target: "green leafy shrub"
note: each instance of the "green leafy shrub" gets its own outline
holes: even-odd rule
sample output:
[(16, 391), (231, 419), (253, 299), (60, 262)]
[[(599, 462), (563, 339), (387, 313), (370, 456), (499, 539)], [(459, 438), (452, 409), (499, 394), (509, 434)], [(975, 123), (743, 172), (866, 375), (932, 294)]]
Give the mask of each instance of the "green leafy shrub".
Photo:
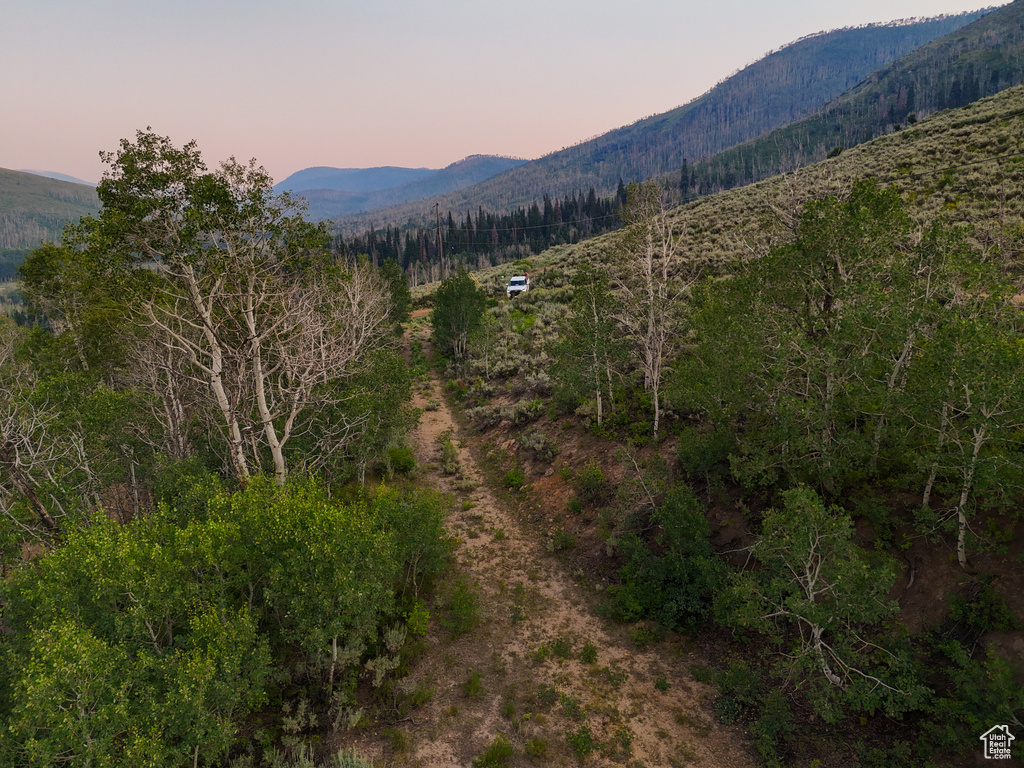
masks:
[(499, 733), (494, 739), (489, 747), (477, 758), (473, 760), (472, 764), (474, 768), (500, 768), (507, 765), (513, 756), (514, 752), (513, 748), (506, 737)]
[(484, 687), (482, 681), (482, 676), (480, 672), (472, 670), (469, 676), (462, 686), (463, 691), (469, 698), (477, 698), (484, 694)]
[(581, 650), (579, 654), (579, 660), (584, 663), (589, 664), (597, 663), (597, 649), (593, 642), (588, 641)]
[(547, 543), (547, 549), (551, 552), (562, 552), (573, 549), (577, 546), (577, 542), (574, 536), (563, 528), (557, 528)]
[(566, 738), (570, 747), (580, 760), (585, 760), (587, 756), (596, 750), (599, 746), (588, 725), (583, 725), (575, 731), (566, 733)]
[(416, 462), (412, 449), (406, 446), (394, 446), (388, 450), (388, 462), (392, 472), (402, 475), (410, 475), (415, 470)]
[(502, 485), (509, 490), (517, 491), (525, 485), (527, 479), (524, 471), (519, 466), (507, 471), (502, 480)]
[(558, 638), (551, 643), (551, 653), (557, 658), (565, 660), (570, 658), (572, 651), (571, 642), (565, 638)]
[(685, 428), (680, 435), (678, 443), (678, 459), (682, 468), (690, 477), (697, 478), (726, 477), (730, 470), (728, 456), (736, 450), (735, 436), (724, 427), (720, 426), (710, 431), (704, 432), (692, 427)]
[(950, 600), (950, 618), (982, 632), (1005, 631), (1019, 629), (1020, 625), (1013, 613), (999, 594), (991, 584), (986, 584), (976, 597), (970, 600), (954, 595)]
[(444, 439), (440, 441), (441, 449), (441, 461), (442, 471), (447, 475), (455, 475), (459, 473), (460, 467), (458, 452), (451, 439)]
[(736, 722), (745, 711), (757, 705), (762, 684), (760, 676), (745, 663), (740, 661), (734, 661), (724, 670), (714, 676), (719, 692), (719, 697), (714, 706), (716, 715), (723, 723), (730, 724)]
[(565, 715), (572, 720), (578, 721), (583, 719), (583, 708), (579, 701), (570, 695), (562, 692), (559, 699), (560, 704)]
[(478, 624), (480, 617), (480, 610), (478, 593), (475, 586), (467, 582), (463, 577), (456, 580), (447, 603), (447, 614), (441, 618), (441, 623), (457, 637), (468, 633)]
[(548, 744), (548, 740), (540, 737), (536, 737), (527, 740), (525, 747), (525, 752), (528, 757), (535, 760), (545, 760), (549, 757)]
[(759, 715), (751, 724), (750, 729), (755, 741), (755, 746), (763, 759), (767, 768), (781, 768), (786, 764), (779, 753), (795, 731), (795, 724), (786, 698), (778, 688), (772, 688), (761, 698)]
[(621, 621), (634, 621), (644, 618), (652, 619), (673, 630), (693, 633), (708, 616), (718, 590), (723, 583), (726, 569), (716, 557), (710, 541), (710, 527), (700, 504), (687, 487), (683, 486), (672, 490), (651, 518), (661, 526), (657, 539), (658, 553), (636, 534), (629, 533), (621, 537), (619, 545), (627, 562), (621, 570), (622, 583), (610, 590), (612, 611)]
[(592, 459), (575, 475), (573, 484), (579, 497), (587, 503), (598, 503), (606, 497), (607, 491), (604, 474), (597, 462)]
[[(396, 587), (440, 572), (447, 558), (437, 500), (380, 492), (372, 500), (343, 504), (331, 500), (314, 481), (296, 482), (284, 488), (254, 477), (245, 491), (211, 497), (201, 517), (183, 523), (181, 514), (164, 507), (122, 526), (98, 515), (90, 527), (68, 533), (63, 543), (31, 566), (13, 570), (0, 586), (7, 624), (13, 631), (5, 652), (11, 664), (6, 686), (12, 696), (0, 704), (7, 728), (0, 735), (0, 762), (53, 764), (55, 760), (81, 757), (89, 739), (89, 758), (108, 765), (182, 765), (182, 755), (208, 765), (219, 761), (249, 714), (267, 700), (272, 668), (303, 674), (309, 692), (345, 704), (365, 656), (398, 614)], [(61, 709), (52, 702), (78, 700), (83, 706)], [(193, 510), (195, 497), (185, 497), (186, 509)]]
[(927, 741), (936, 748), (956, 752), (965, 752), (976, 748), (978, 735), (989, 729), (993, 723), (1006, 723), (1019, 722), (1024, 714), (1024, 689), (1018, 684), (1020, 669), (994, 650), (977, 659), (959, 642), (946, 638), (933, 640), (933, 645), (941, 659), (947, 662), (937, 671), (942, 675), (940, 691), (930, 703), (928, 720), (923, 728)]
[(554, 705), (559, 699), (559, 692), (552, 686), (543, 685), (538, 688), (537, 695), (537, 701), (541, 707), (547, 709)]
[(659, 640), (659, 632), (654, 628), (646, 624), (641, 624), (630, 631), (630, 640), (633, 645), (638, 648), (643, 648)]

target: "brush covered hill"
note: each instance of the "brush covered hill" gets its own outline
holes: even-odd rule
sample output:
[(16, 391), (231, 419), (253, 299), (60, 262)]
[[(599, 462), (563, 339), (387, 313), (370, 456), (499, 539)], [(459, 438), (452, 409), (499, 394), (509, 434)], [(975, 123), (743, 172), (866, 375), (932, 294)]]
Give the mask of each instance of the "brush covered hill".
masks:
[(0, 279), (10, 279), (23, 258), (24, 253), (37, 247), (45, 240), (58, 241), (65, 224), (99, 212), (100, 205), (96, 190), (91, 186), (58, 180), (31, 173), (0, 169)]
[(275, 186), (275, 191), (290, 191), (307, 201), (309, 217), (315, 220), (333, 219), (356, 212), (367, 211), (433, 196), (448, 194), (479, 183), (526, 162), (519, 159), (495, 156), (473, 155), (439, 170), (389, 167), (366, 169), (311, 168), (294, 174)]
[[(925, 44), (956, 31), (986, 13), (976, 12), (905, 23), (836, 30), (808, 36), (768, 55), (726, 79), (700, 97), (672, 111), (644, 119), (548, 155), (442, 199), (442, 209), (461, 210), (472, 209), (507, 210), (541, 198), (594, 187), (599, 196), (614, 192), (619, 180), (632, 181), (679, 170), (684, 160), (693, 162), (812, 113), (871, 74)], [(427, 206), (419, 202), (364, 216), (347, 217), (340, 223), (346, 232), (362, 232), (371, 226), (424, 219)]]
[[(1023, 85), (940, 114), (796, 172), (703, 198), (670, 212), (688, 256), (702, 265), (701, 277), (667, 322), (673, 341), (663, 431), (652, 440), (650, 389), (644, 390), (643, 347), (627, 336), (633, 316), (602, 324), (594, 307), (612, 307), (613, 276), (630, 280), (629, 259), (615, 259), (621, 234), (550, 250), (533, 260), (534, 286), (528, 294), (492, 309), (494, 344), (447, 373), (476, 430), (481, 453), (511, 475), (516, 494), (532, 493), (530, 518), (568, 562), (567, 570), (608, 581), (604, 610), (630, 623), (645, 618), (678, 630), (678, 607), (693, 599), (712, 563), (690, 547), (704, 535), (730, 569), (727, 589), (715, 592), (714, 613), (694, 640), (720, 666), (700, 673), (719, 688), (714, 710), (722, 725), (745, 724), (766, 766), (980, 766), (979, 733), (1024, 711), (1019, 669), (1024, 669), (1024, 557), (1020, 532), (1020, 414), (1024, 414), (1019, 311), (1014, 311), (1002, 280), (1021, 286), (1024, 237), (1024, 90)], [(815, 671), (802, 679), (795, 663), (797, 628), (762, 641), (782, 624), (784, 598), (756, 614), (770, 620), (754, 633), (743, 594), (766, 594), (772, 557), (760, 555), (785, 537), (766, 523), (802, 483), (822, 494), (857, 545), (850, 562), (888, 562), (869, 583), (885, 583), (876, 605), (891, 597), (892, 624), (870, 635), (873, 649), (898, 649), (914, 661), (887, 708), (850, 699), (834, 711), (809, 692), (816, 680), (829, 695), (854, 690)], [(987, 469), (998, 482), (973, 488), (978, 539), (968, 568), (956, 565), (953, 537), (928, 517), (964, 505), (968, 487), (954, 457), (982, 455), (978, 435), (999, 427), (1006, 442), (989, 446)], [(979, 427), (967, 409), (989, 394), (1005, 406), (1006, 420)], [(898, 218), (871, 204), (896, 198), (886, 188), (858, 198), (856, 181), (867, 176), (899, 191)], [(922, 499), (941, 457), (948, 476), (941, 498)], [(677, 517), (677, 491), (701, 496), (688, 523)], [(958, 236), (925, 233), (939, 219), (974, 240), (961, 250)], [(804, 435), (839, 437), (826, 460)], [(836, 484), (824, 480), (838, 454), (850, 462)], [(885, 406), (892, 442), (881, 453), (883, 420), (871, 418)], [(488, 288), (507, 265), (475, 275)], [(974, 277), (984, 272), (999, 291), (978, 290)], [(943, 442), (954, 420), (968, 440)], [(810, 508), (792, 507), (794, 525), (808, 522)], [(618, 364), (622, 385), (612, 390), (608, 361)], [(959, 396), (956, 420), (945, 417), (952, 396)], [(881, 464), (868, 464), (872, 433)], [(776, 584), (793, 584), (793, 570), (779, 574)], [(608, 382), (603, 425), (598, 396)], [(806, 206), (831, 194), (844, 202)], [(847, 605), (870, 604), (846, 590)], [(613, 341), (633, 350), (625, 363)], [(761, 703), (738, 704), (747, 691)], [(807, 237), (796, 249), (776, 247)], [(807, 227), (806, 211), (822, 217)]]
[[(726, 269), (737, 261), (763, 255), (772, 247), (790, 239), (798, 214), (806, 202), (830, 195), (845, 196), (856, 179), (875, 178), (883, 186), (893, 185), (907, 202), (910, 215), (923, 227), (940, 217), (968, 229), (974, 242), (990, 257), (1012, 265), (1024, 258), (1024, 201), (1019, 191), (1024, 188), (1024, 84), (958, 109), (945, 110), (900, 131), (882, 136), (815, 164), (762, 181), (707, 196), (674, 209), (671, 213), (675, 232), (682, 232), (689, 257), (713, 270)], [(577, 244), (553, 249), (542, 256), (547, 264), (577, 264), (586, 261), (607, 261), (617, 248), (618, 234), (612, 233)]]
[(724, 151), (693, 167), (687, 191), (692, 194), (703, 194), (748, 183), (805, 165), (902, 127), (940, 110), (964, 106), (1024, 81), (1024, 2), (1016, 0), (876, 71), (814, 115)]

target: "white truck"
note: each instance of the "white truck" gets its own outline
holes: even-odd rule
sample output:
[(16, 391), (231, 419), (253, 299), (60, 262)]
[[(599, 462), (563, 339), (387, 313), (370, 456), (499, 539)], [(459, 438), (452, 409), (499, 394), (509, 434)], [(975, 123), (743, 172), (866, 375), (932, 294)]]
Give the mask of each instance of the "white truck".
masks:
[(511, 299), (515, 296), (530, 289), (530, 279), (528, 274), (525, 275), (515, 275), (511, 277), (506, 289), (507, 298)]

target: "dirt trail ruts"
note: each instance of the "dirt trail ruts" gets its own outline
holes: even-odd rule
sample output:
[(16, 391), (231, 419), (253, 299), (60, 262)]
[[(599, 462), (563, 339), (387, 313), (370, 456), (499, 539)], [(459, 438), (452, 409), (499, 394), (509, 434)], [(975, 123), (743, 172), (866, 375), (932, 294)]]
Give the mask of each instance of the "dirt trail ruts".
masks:
[[(457, 539), (457, 570), (477, 587), (481, 621), (473, 631), (455, 640), (432, 620), (427, 649), (410, 672), (414, 682), (433, 691), (430, 699), (390, 733), (390, 740), (360, 745), (371, 757), (387, 759), (386, 765), (469, 766), (501, 733), (516, 751), (509, 765), (575, 765), (581, 762), (566, 736), (576, 733), (586, 753), (586, 728), (593, 737), (585, 765), (702, 766), (752, 767), (756, 765), (743, 729), (718, 725), (710, 711), (713, 689), (692, 679), (686, 667), (695, 661), (683, 643), (656, 643), (638, 650), (629, 640), (628, 629), (599, 618), (589, 608), (582, 586), (565, 573), (563, 564), (546, 551), (540, 536), (531, 535), (488, 488), (470, 449), (459, 440), (459, 430), (444, 399), (436, 377), (416, 395), (416, 406), (426, 409), (412, 440), (423, 481), (454, 497), (447, 527)], [(441, 473), (439, 436), (451, 429), (459, 455), (460, 473), (454, 476)], [(586, 663), (578, 657), (587, 642), (596, 648), (596, 662)], [(479, 674), (478, 691), (466, 685), (473, 673)], [(542, 643), (550, 649), (546, 659), (537, 658)], [(568, 659), (554, 653), (569, 650)]]

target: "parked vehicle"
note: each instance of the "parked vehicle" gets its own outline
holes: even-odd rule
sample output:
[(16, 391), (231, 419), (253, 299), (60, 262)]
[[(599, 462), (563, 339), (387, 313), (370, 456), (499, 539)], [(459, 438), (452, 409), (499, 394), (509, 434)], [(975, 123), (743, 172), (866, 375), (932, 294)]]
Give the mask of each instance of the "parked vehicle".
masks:
[(516, 275), (511, 277), (506, 289), (507, 298), (511, 299), (515, 296), (530, 289), (530, 279), (528, 275)]

